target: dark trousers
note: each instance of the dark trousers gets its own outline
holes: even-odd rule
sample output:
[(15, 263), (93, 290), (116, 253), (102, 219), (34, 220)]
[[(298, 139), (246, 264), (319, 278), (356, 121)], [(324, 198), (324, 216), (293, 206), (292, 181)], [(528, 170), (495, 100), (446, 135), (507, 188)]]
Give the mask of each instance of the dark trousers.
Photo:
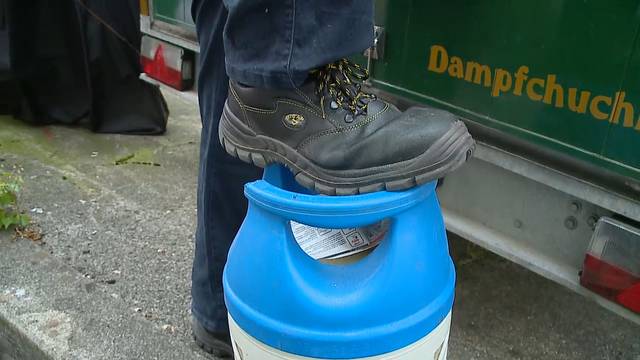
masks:
[(227, 316), (223, 298), (222, 274), (229, 248), (246, 212), (246, 200), (243, 194), (243, 184), (261, 177), (261, 170), (230, 157), (218, 142), (218, 123), (228, 92), (228, 77), (247, 85), (272, 88), (290, 88), (301, 84), (311, 69), (361, 51), (371, 45), (373, 33), (373, 6), (371, 0), (224, 0), (194, 0), (192, 8), (200, 45), (200, 68), (198, 92), (202, 126), (198, 190), (196, 243), (192, 277), (192, 313), (201, 324), (211, 331), (228, 331)]

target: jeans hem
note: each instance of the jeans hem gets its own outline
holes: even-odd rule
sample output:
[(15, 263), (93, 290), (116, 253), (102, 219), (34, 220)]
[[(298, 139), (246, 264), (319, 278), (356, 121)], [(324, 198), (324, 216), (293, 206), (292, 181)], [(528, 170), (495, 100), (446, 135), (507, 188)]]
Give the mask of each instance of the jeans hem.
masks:
[(223, 326), (219, 326), (221, 321), (212, 321), (208, 319), (204, 316), (192, 305), (191, 310), (192, 315), (204, 328), (210, 332), (229, 332), (228, 320), (223, 321)]
[(293, 71), (289, 73), (287, 71), (279, 72), (258, 72), (239, 68), (227, 63), (226, 68), (228, 77), (233, 80), (249, 86), (260, 88), (281, 89), (290, 89), (296, 86), (302, 85), (308, 76), (308, 71), (303, 71), (297, 72)]

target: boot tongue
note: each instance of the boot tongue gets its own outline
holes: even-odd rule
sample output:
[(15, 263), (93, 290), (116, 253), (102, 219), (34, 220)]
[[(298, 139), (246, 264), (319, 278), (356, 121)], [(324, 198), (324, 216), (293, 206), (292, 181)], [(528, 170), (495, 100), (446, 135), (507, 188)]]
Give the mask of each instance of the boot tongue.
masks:
[(307, 78), (299, 88), (302, 92), (308, 95), (311, 94), (315, 93), (316, 87), (317, 87), (315, 79), (311, 76), (308, 76)]
[(303, 97), (301, 94), (296, 93), (295, 95), (302, 101), (307, 103), (311, 102), (312, 105), (316, 106), (320, 106), (320, 97), (316, 91), (317, 87), (315, 79), (311, 76), (306, 77), (308, 78), (297, 88), (308, 98)]

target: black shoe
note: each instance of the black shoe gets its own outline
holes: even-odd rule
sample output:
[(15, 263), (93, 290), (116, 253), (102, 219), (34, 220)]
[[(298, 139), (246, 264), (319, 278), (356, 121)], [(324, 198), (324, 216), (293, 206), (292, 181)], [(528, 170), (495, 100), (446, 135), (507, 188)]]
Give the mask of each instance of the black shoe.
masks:
[(299, 184), (325, 195), (345, 195), (371, 192), (381, 190), (402, 190), (442, 177), (462, 165), (472, 154), (475, 144), (463, 122), (448, 112), (432, 108), (413, 107), (402, 113), (396, 107), (362, 91), (361, 84), (368, 76), (364, 70), (347, 60), (341, 60), (313, 72), (302, 87), (291, 90), (273, 90), (247, 87), (230, 81), (230, 92), (220, 121), (219, 132), (221, 142), (229, 154), (261, 167), (274, 162), (283, 164), (291, 170)]
[(213, 355), (219, 359), (228, 359), (233, 360), (234, 358), (229, 333), (216, 333), (210, 332), (206, 329), (194, 318), (192, 318), (192, 334), (196, 344), (206, 352)]

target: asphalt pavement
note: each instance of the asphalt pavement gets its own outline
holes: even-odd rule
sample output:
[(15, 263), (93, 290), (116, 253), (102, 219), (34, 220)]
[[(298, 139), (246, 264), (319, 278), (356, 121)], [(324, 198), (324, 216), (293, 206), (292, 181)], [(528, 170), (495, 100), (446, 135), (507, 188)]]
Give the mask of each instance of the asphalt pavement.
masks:
[[(152, 137), (94, 134), (84, 128), (55, 126), (33, 127), (7, 117), (0, 117), (0, 166), (20, 173), (25, 182), (20, 202), (44, 236), (41, 242), (33, 243), (24, 239), (13, 240), (9, 233), (0, 235), (0, 272), (28, 264), (36, 274), (24, 277), (33, 279), (24, 288), (46, 299), (44, 276), (50, 276), (49, 284), (60, 280), (60, 288), (73, 279), (92, 292), (65, 293), (64, 299), (88, 296), (100, 298), (94, 302), (82, 303), (88, 313), (92, 313), (91, 303), (118, 315), (112, 319), (132, 325), (122, 327), (119, 337), (129, 332), (131, 344), (142, 331), (154, 339), (166, 338), (174, 348), (183, 347), (183, 358), (204, 358), (190, 340), (190, 277), (196, 209), (196, 189), (200, 124), (196, 103), (168, 91), (166, 96), (171, 112), (168, 133), (164, 136)], [(640, 327), (609, 312), (591, 301), (506, 260), (474, 246), (463, 239), (450, 234), (450, 242), (458, 273), (458, 279), (448, 359), (640, 359)], [(21, 288), (20, 277), (14, 270), (11, 276), (0, 277), (0, 316), (4, 297), (6, 314), (21, 307), (9, 307)], [(80, 332), (93, 323), (74, 310), (79, 319), (70, 320), (64, 340), (68, 348), (82, 348)], [(45, 267), (15, 260), (18, 252), (30, 258), (38, 254), (59, 265)], [(103, 342), (99, 351), (111, 358), (126, 358), (122, 351)], [(64, 312), (63, 306), (39, 302), (39, 313)], [(25, 310), (17, 318), (26, 323)], [(65, 276), (54, 276), (57, 268)]]

